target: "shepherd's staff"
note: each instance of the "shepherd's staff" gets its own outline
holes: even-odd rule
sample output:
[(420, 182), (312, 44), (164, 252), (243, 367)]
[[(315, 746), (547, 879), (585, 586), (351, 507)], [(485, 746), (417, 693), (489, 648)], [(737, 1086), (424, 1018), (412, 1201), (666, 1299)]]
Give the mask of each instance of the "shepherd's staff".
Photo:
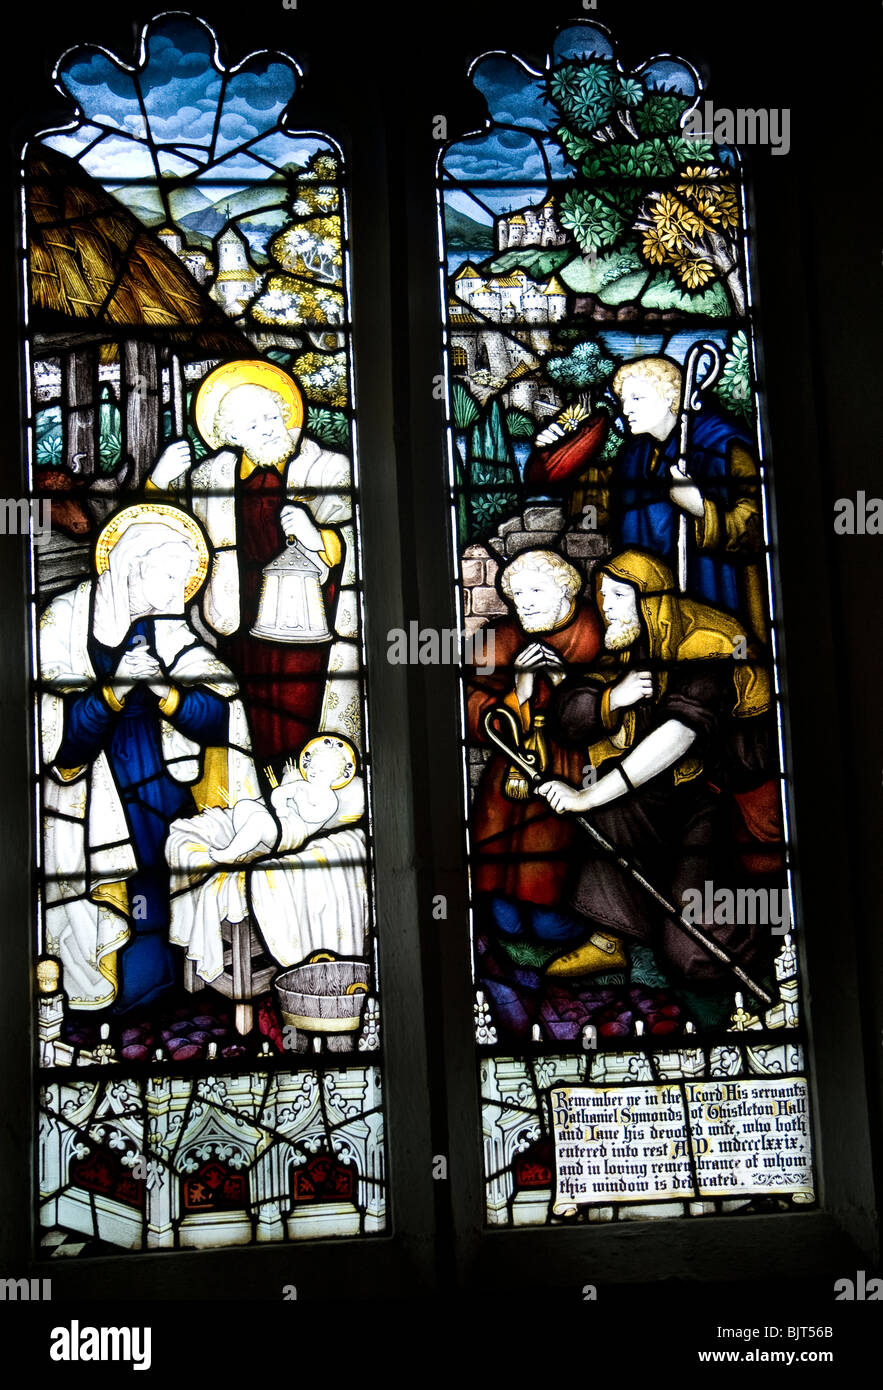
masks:
[[(583, 815), (573, 813), (576, 821), (606, 854), (611, 856), (619, 867), (645, 890), (664, 910), (677, 926), (725, 965), (768, 1007), (773, 1005), (773, 998), (739, 966), (725, 949), (689, 920), (651, 884)], [(514, 717), (509, 709), (499, 705), (492, 707), (485, 712), (483, 723), (486, 735), (504, 754), (524, 772), (530, 782), (535, 785), (542, 780), (542, 775), (535, 766), (536, 754), (519, 748), (514, 749), (491, 727), (495, 716), (503, 716), (511, 731), (516, 732)]]
[[(687, 461), (690, 420), (702, 408), (701, 392), (709, 388), (717, 379), (720, 369), (720, 354), (715, 344), (706, 341), (694, 345), (689, 351), (684, 365), (682, 393), (678, 424), (679, 432), (679, 453), (675, 467), (680, 474), (688, 474)], [(678, 528), (677, 555), (678, 587), (681, 593), (686, 593), (687, 577), (687, 540), (688, 520), (684, 511), (680, 510)]]

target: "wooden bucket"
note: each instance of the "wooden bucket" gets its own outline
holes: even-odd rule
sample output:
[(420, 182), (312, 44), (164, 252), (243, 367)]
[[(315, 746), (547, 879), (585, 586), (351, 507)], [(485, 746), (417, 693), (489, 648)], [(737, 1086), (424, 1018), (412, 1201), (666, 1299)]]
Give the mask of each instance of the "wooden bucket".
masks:
[(307, 963), (290, 969), (277, 977), (274, 983), (278, 996), (284, 1024), (313, 1033), (342, 1033), (359, 1028), (361, 1014), (369, 987), (370, 968), (365, 962), (335, 958), (329, 953), (318, 952)]

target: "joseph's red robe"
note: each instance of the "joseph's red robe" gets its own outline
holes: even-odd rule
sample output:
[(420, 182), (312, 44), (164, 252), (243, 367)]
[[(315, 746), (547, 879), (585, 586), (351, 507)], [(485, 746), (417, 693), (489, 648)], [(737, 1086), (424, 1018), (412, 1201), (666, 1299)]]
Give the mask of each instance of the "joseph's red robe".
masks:
[[(275, 468), (256, 468), (245, 480), (237, 479), (237, 544), (240, 586), (240, 628), (222, 644), (222, 657), (236, 674), (251, 727), (254, 756), (260, 766), (296, 753), (317, 730), (331, 641), (314, 644), (278, 643), (251, 635), (257, 617), (264, 568), (286, 545), (279, 514), (288, 501), (283, 478)], [(338, 584), (335, 570), (322, 585), (328, 624), (332, 631)]]
[[(471, 816), (474, 885), (477, 892), (491, 892), (522, 901), (549, 906), (558, 905), (562, 896), (569, 865), (568, 854), (576, 832), (572, 818), (556, 816), (544, 799), (531, 794), (528, 800), (512, 801), (502, 793), (509, 764), (503, 754), (495, 752), (486, 765), (475, 796)], [(557, 650), (565, 665), (591, 663), (602, 645), (604, 628), (595, 608), (579, 602), (571, 619), (553, 632), (525, 634), (516, 620), (510, 618), (492, 626), (494, 672), (488, 673), (486, 664), (475, 666), (468, 688), (468, 725), (470, 742), (487, 746), (482, 721), (485, 710), (505, 700), (515, 712), (513, 660), (528, 646), (537, 641)], [(585, 749), (560, 746), (547, 728), (543, 730), (549, 758), (546, 774), (580, 787), (588, 757)], [(547, 708), (553, 688), (546, 675), (536, 675), (529, 713), (530, 722)]]

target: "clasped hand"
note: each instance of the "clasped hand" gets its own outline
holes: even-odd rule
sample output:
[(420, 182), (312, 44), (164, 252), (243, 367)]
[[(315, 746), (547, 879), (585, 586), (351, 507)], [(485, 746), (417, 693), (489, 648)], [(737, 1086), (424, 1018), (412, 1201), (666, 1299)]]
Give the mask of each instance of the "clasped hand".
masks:
[(543, 668), (542, 673), (548, 676), (549, 680), (556, 685), (563, 679), (565, 674), (564, 665), (558, 653), (552, 647), (540, 642), (534, 642), (520, 652), (513, 663), (516, 669), (515, 688), (519, 703), (523, 704), (532, 697), (536, 668)]
[(165, 680), (162, 666), (156, 657), (146, 645), (126, 650), (123, 655), (114, 674), (114, 682), (122, 685), (124, 694), (134, 683), (145, 682), (150, 688), (161, 700), (167, 698), (170, 691), (170, 684)]

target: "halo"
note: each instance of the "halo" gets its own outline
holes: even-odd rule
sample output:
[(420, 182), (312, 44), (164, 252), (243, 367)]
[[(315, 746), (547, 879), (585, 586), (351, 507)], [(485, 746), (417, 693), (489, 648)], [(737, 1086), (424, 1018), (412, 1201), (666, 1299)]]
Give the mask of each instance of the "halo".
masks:
[(341, 779), (330, 784), (333, 790), (338, 790), (349, 784), (355, 776), (357, 760), (355, 751), (352, 746), (347, 740), (332, 734), (320, 734), (307, 742), (302, 748), (298, 757), (298, 768), (302, 776), (306, 781), (304, 758), (308, 751), (315, 746), (328, 742), (346, 752), (352, 765), (352, 771)]
[(223, 397), (237, 385), (257, 385), (273, 391), (281, 397), (284, 403), (284, 422), (287, 429), (299, 428), (303, 424), (304, 410), (302, 394), (290, 375), (277, 364), (261, 359), (228, 361), (212, 371), (202, 383), (197, 394), (194, 410), (195, 423), (201, 437), (210, 448), (217, 449), (222, 445), (215, 432), (215, 420)]
[(209, 549), (204, 533), (196, 520), (181, 509), (164, 503), (144, 503), (131, 506), (119, 512), (108, 522), (99, 535), (95, 549), (96, 572), (101, 575), (108, 569), (110, 553), (116, 544), (130, 527), (136, 524), (161, 523), (179, 532), (182, 538), (193, 545), (198, 555), (198, 567), (185, 588), (185, 601), (191, 600), (203, 585), (209, 566)]

